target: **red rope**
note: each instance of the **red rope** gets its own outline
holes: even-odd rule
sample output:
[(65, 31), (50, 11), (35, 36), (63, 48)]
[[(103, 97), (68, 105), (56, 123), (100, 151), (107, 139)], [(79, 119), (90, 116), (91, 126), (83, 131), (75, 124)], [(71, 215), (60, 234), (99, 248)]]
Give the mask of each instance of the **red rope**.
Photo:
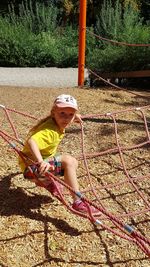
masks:
[(92, 35), (98, 38), (99, 39), (103, 40), (104, 41), (119, 45), (124, 46), (140, 47), (150, 47), (150, 44), (134, 44), (123, 42), (121, 42), (105, 38), (94, 33), (87, 29), (85, 30), (90, 33)]
[[(114, 115), (110, 114), (109, 114), (112, 118), (114, 122), (115, 133), (117, 145), (118, 149), (122, 164), (124, 171), (130, 182), (133, 186), (144, 201), (148, 206), (149, 209), (150, 207), (150, 206), (148, 202), (143, 196), (139, 190), (130, 177), (127, 171), (124, 160), (122, 154), (121, 148), (118, 139), (117, 126), (116, 121)], [(143, 243), (143, 241), (147, 243), (150, 244), (150, 240), (147, 240), (146, 238), (135, 231), (133, 229), (132, 236), (136, 239), (136, 243), (141, 247), (141, 249), (149, 255), (150, 255), (150, 251), (145, 245), (145, 243)], [(118, 224), (123, 227), (123, 225), (121, 221), (115, 216), (115, 218), (112, 214), (105, 212), (107, 211), (103, 209), (102, 211), (105, 215), (107, 214), (110, 219), (116, 224), (114, 225)], [(86, 168), (88, 168), (87, 166), (86, 159), (85, 155), (83, 155), (83, 156), (85, 163)], [(99, 208), (98, 206), (94, 204), (93, 206), (96, 206), (94, 207)], [(89, 177), (89, 170), (87, 170), (88, 175)], [(91, 190), (93, 191), (93, 186)]]
[(128, 173), (125, 163), (123, 156), (123, 155), (119, 141), (119, 136), (118, 138), (119, 134), (118, 136), (117, 125), (116, 120), (113, 114), (112, 116), (111, 116), (114, 122), (114, 126), (116, 141), (119, 153), (119, 154), (123, 168), (123, 170), (126, 176), (129, 180), (132, 185), (137, 192), (146, 204), (147, 204), (148, 208), (150, 208), (150, 206), (149, 202), (145, 199), (143, 195), (139, 190), (132, 179), (131, 178), (129, 174)]
[(14, 110), (16, 109), (11, 109), (7, 107), (3, 106), (3, 108), (11, 112), (13, 112), (20, 115), (33, 119), (36, 120), (38, 119), (36, 117), (26, 113), (20, 111)]
[(101, 80), (105, 83), (111, 86), (112, 86), (117, 89), (124, 91), (133, 95), (141, 97), (146, 98), (146, 99), (150, 97), (150, 95), (145, 95), (137, 93), (135, 93), (131, 91), (128, 89), (118, 86), (103, 78), (96, 73), (90, 69), (88, 67), (88, 71), (100, 80)]
[[(50, 173), (46, 173), (47, 177), (53, 180), (54, 184), (56, 181), (63, 185), (70, 191), (79, 196), (88, 208), (88, 214), (84, 214), (80, 212), (74, 210), (67, 202), (57, 186), (56, 187), (59, 195), (58, 198), (70, 211), (80, 216), (90, 220), (92, 223), (102, 227), (103, 229), (107, 230), (116, 235), (127, 240), (131, 241), (137, 245), (144, 253), (150, 256), (150, 250), (148, 246), (150, 244), (150, 240), (146, 237), (141, 234), (131, 227), (123, 222), (120, 218), (106, 210), (99, 200), (100, 205), (98, 205), (77, 192), (76, 192), (68, 185), (57, 177)], [(103, 116), (112, 118), (114, 125), (115, 134), (117, 147), (117, 151), (119, 154), (123, 169), (128, 181), (133, 187), (148, 207), (150, 207), (148, 201), (144, 198), (142, 193), (139, 190), (134, 181), (128, 173), (125, 163), (123, 155), (123, 149), (120, 144), (118, 136), (117, 128), (117, 124), (115, 116), (120, 113), (127, 112), (129, 111), (127, 110), (111, 113), (103, 114)], [(121, 232), (119, 232), (106, 225), (100, 221), (94, 216), (92, 215), (91, 211), (90, 206), (93, 206), (99, 210), (103, 214), (105, 218), (109, 219)], [(81, 127), (82, 156), (83, 158), (85, 167), (87, 172), (88, 180), (90, 183), (91, 189), (95, 196), (98, 201), (97, 193), (95, 189), (92, 184), (92, 182), (89, 171), (84, 146), (84, 134), (83, 127)], [(6, 142), (10, 144), (13, 149), (20, 155), (26, 163), (26, 157), (14, 144), (9, 141), (10, 136), (2, 131), (0, 131), (0, 135)], [(145, 109), (149, 109), (150, 106), (145, 107), (129, 109), (134, 111), (140, 111), (144, 122), (146, 134), (148, 140), (147, 142), (150, 143), (150, 139), (148, 127), (147, 122), (145, 115), (143, 111)], [(8, 119), (15, 135), (15, 141), (18, 141), (18, 134), (17, 136), (14, 125), (11, 121), (10, 116), (7, 116)], [(7, 107), (7, 110), (35, 119), (36, 118), (27, 114), (9, 109)], [(39, 182), (38, 177), (35, 177), (40, 185), (45, 187), (42, 182)], [(102, 116), (102, 114), (98, 115), (95, 115), (95, 117)], [(94, 115), (90, 115), (90, 117), (94, 117)], [(146, 142), (143, 142), (142, 145), (145, 144)], [(87, 118), (87, 115), (83, 117)], [(6, 115), (8, 114), (6, 111)]]

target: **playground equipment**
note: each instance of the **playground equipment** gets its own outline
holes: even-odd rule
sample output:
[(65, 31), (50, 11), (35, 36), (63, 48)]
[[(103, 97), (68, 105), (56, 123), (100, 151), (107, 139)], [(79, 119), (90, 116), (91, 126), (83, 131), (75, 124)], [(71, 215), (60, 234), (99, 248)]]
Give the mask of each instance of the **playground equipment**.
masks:
[(79, 44), (78, 67), (78, 86), (83, 86), (84, 84), (84, 76), (85, 60), (85, 56), (86, 38), (86, 11), (87, 1), (85, 0), (80, 0), (80, 7), (79, 24)]
[[(79, 160), (83, 161), (86, 173), (84, 176), (88, 178), (83, 183), (83, 189), (79, 192), (74, 192), (72, 188), (67, 185), (60, 179), (50, 173), (46, 173), (46, 176), (56, 182), (56, 181), (63, 185), (68, 190), (73, 192), (84, 201), (88, 208), (88, 214), (84, 214), (73, 209), (69, 203), (67, 197), (58, 190), (58, 200), (62, 202), (71, 212), (87, 219), (98, 229), (103, 229), (121, 238), (133, 243), (139, 247), (146, 255), (150, 257), (150, 240), (147, 235), (148, 231), (147, 227), (141, 231), (140, 227), (137, 229), (131, 225), (138, 216), (147, 217), (150, 211), (149, 194), (148, 192), (150, 175), (148, 170), (150, 161), (149, 156), (150, 135), (149, 128), (150, 106), (144, 106), (142, 107), (132, 108), (116, 112), (111, 112), (104, 114), (91, 114), (83, 116), (84, 124), (97, 124), (93, 131), (98, 135), (92, 134), (90, 141), (92, 146), (93, 141), (100, 147), (100, 151), (95, 151), (89, 154), (85, 151), (86, 147), (86, 135), (88, 135), (88, 131), (84, 130), (81, 124), (81, 144), (82, 152), (78, 157)], [(12, 134), (2, 130), (1, 126), (0, 134), (1, 138), (10, 145), (17, 154), (19, 154), (26, 162), (26, 158), (22, 153), (20, 148), (23, 144), (17, 131), (11, 115), (14, 114), (36, 120), (37, 118), (28, 114), (0, 105), (9, 124)], [(133, 135), (135, 144), (127, 135), (123, 141), (120, 134), (121, 131), (120, 124), (124, 122), (132, 132), (134, 127), (138, 127), (140, 135), (138, 136)], [(89, 204), (94, 206), (100, 211), (101, 215), (97, 217), (92, 215)], [(96, 167), (95, 171), (89, 169), (88, 160), (93, 160), (92, 166)], [(106, 138), (106, 134), (109, 138), (104, 148), (101, 140)], [(125, 120), (125, 117), (130, 114), (137, 120)], [(100, 133), (99, 125), (103, 123), (105, 124), (104, 130)], [(139, 153), (135, 155), (135, 151), (139, 151)], [(108, 196), (111, 196), (109, 204)], [(108, 126), (106, 131), (106, 124)]]

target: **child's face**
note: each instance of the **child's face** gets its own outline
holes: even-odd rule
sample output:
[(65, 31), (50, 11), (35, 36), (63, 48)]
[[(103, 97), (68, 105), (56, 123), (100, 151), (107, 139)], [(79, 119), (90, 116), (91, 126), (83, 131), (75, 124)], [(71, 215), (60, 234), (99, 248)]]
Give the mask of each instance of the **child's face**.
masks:
[(76, 112), (73, 108), (67, 107), (63, 108), (56, 108), (54, 112), (54, 117), (56, 122), (58, 126), (61, 130), (65, 129), (73, 120), (75, 116)]

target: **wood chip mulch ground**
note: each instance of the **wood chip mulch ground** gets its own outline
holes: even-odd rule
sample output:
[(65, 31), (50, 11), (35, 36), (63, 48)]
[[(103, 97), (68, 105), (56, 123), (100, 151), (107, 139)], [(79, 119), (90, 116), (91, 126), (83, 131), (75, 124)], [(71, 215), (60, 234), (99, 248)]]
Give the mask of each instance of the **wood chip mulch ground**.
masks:
[[(0, 267), (34, 267), (38, 266), (88, 267), (101, 266), (122, 267), (150, 267), (150, 262), (147, 255), (133, 242), (122, 238), (127, 235), (115, 225), (112, 220), (103, 214), (98, 218), (110, 231), (101, 226), (95, 227), (87, 220), (68, 211), (65, 206), (44, 189), (37, 187), (24, 179), (19, 169), (16, 155), (11, 147), (0, 137), (0, 153), (1, 157), (0, 164)], [(129, 183), (123, 169), (119, 154), (114, 151), (97, 157), (88, 157), (87, 163), (94, 192), (89, 190), (90, 184), (83, 159), (79, 160), (78, 177), (79, 183), (87, 198), (104, 208), (120, 220), (131, 226), (147, 238), (150, 233), (150, 214), (148, 210), (148, 204), (150, 196), (150, 161), (149, 144), (136, 149), (124, 150), (122, 154), (126, 170), (132, 178), (133, 184)], [(78, 100), (81, 115), (94, 114), (104, 114), (149, 105), (150, 101), (149, 93), (142, 91), (148, 97), (144, 98), (111, 88), (88, 89), (70, 88), (64, 89), (12, 87), (4, 87), (0, 86), (0, 104), (13, 109), (33, 115), (38, 118), (43, 117), (48, 113), (55, 97), (62, 93), (71, 94)], [(113, 149), (116, 145), (114, 126), (112, 118), (105, 116), (84, 119), (84, 150), (87, 155), (102, 151)], [(116, 118), (118, 131), (117, 136), (122, 147), (131, 147), (143, 142), (148, 138), (144, 124), (139, 113), (134, 110), (118, 114)], [(80, 125), (74, 124), (67, 129), (65, 137), (60, 146), (60, 151), (69, 153), (79, 158), (82, 152)], [(20, 138), (24, 140), (27, 133), (34, 121), (26, 117), (11, 112), (11, 118), (14, 123)], [(1, 129), (11, 134), (8, 121), (1, 107), (0, 118)], [(150, 109), (144, 109), (148, 130), (150, 125)], [(63, 195), (70, 204), (71, 198), (66, 189)], [(114, 231), (120, 234), (111, 233)]]

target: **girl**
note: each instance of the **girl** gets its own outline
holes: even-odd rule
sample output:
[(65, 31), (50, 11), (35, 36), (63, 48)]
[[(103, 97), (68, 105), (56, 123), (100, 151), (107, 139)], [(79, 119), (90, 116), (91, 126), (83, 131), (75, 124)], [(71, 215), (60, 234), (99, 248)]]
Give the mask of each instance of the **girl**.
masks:
[[(23, 153), (27, 158), (26, 165), (21, 157), (19, 157), (19, 164), (24, 175), (24, 177), (34, 182), (38, 185), (38, 181), (42, 181), (42, 183), (47, 190), (51, 192), (54, 196), (59, 197), (57, 186), (62, 191), (62, 186), (58, 183), (51, 180), (47, 178), (44, 174), (48, 171), (52, 172), (55, 176), (64, 176), (65, 182), (77, 192), (79, 192), (79, 187), (77, 179), (76, 172), (78, 164), (76, 159), (70, 155), (64, 154), (56, 154), (57, 147), (64, 136), (65, 128), (69, 126), (69, 124), (75, 121), (77, 122), (81, 122), (81, 118), (79, 114), (77, 114), (78, 109), (77, 102), (73, 96), (67, 95), (62, 94), (56, 98), (54, 102), (51, 110), (50, 115), (43, 119), (35, 126), (30, 130), (28, 137), (23, 149)], [(73, 203), (72, 207), (76, 210), (82, 212), (87, 212), (87, 208), (85, 204), (72, 192)], [(92, 205), (91, 210), (93, 214), (100, 213)], [(33, 161), (37, 163), (33, 165)], [(35, 178), (35, 174), (37, 178), (39, 179)]]

